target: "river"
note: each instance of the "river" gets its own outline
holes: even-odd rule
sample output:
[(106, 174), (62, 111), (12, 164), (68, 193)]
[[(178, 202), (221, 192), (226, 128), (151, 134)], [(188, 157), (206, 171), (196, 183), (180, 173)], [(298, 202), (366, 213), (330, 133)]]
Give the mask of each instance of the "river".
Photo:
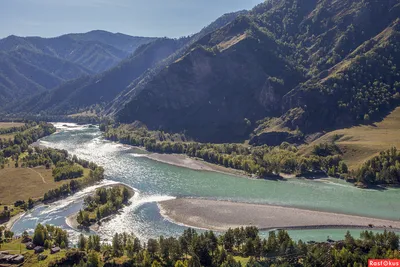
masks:
[[(105, 168), (106, 179), (101, 184), (121, 182), (134, 188), (137, 192), (132, 200), (132, 205), (125, 207), (121, 213), (102, 225), (98, 233), (105, 239), (109, 239), (114, 233), (123, 231), (132, 232), (143, 240), (161, 235), (168, 236), (175, 236), (181, 233), (186, 227), (168, 221), (161, 216), (157, 201), (171, 199), (178, 197), (197, 197), (211, 199), (290, 206), (294, 207), (396, 220), (400, 220), (400, 189), (374, 190), (359, 189), (348, 183), (335, 179), (313, 181), (302, 179), (289, 179), (285, 181), (276, 181), (249, 179), (220, 173), (204, 171), (198, 171), (157, 162), (143, 156), (143, 151), (105, 140), (97, 127), (79, 126), (72, 124), (65, 128), (64, 123), (56, 123), (57, 133), (39, 140), (41, 145), (61, 149), (66, 149), (69, 153), (101, 165)], [(47, 223), (59, 226), (69, 231), (72, 240), (76, 239), (78, 233), (69, 227), (64, 220), (67, 216), (78, 211), (82, 206), (82, 197), (92, 191), (99, 185), (87, 189), (72, 196), (48, 205), (39, 206), (23, 216), (14, 225), (12, 229), (17, 235), (26, 230), (32, 232), (37, 223)], [(346, 229), (326, 229), (322, 230), (303, 230), (289, 231), (294, 239), (322, 241), (329, 237), (335, 239), (342, 239), (345, 233)], [(353, 235), (358, 236), (359, 230), (352, 230)]]

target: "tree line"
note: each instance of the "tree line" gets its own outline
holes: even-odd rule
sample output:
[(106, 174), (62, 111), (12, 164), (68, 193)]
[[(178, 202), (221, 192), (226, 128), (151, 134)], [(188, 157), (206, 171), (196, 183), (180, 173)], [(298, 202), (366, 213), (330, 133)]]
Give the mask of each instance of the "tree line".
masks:
[(3, 169), (4, 167), (4, 158), (11, 157), (19, 154), (28, 150), (28, 146), (39, 139), (43, 137), (51, 134), (56, 131), (55, 127), (51, 124), (43, 122), (41, 122), (37, 125), (33, 126), (22, 132), (20, 132), (15, 135), (13, 140), (9, 139), (10, 140), (5, 140), (0, 138), (0, 162)]
[(400, 184), (400, 151), (397, 150), (395, 146), (390, 149), (385, 151), (380, 152), (378, 156), (374, 157), (363, 164), (359, 170), (354, 173), (354, 175), (357, 179), (357, 181), (367, 185), (370, 184)]
[(8, 241), (13, 238), (14, 234), (13, 232), (5, 228), (7, 227), (0, 225), (0, 248), (3, 243)]
[(28, 129), (29, 128), (34, 127), (38, 124), (35, 122), (28, 122), (24, 124), (26, 125), (21, 126), (17, 126), (6, 128), (4, 128), (0, 129), (0, 135), (13, 133), (18, 132), (22, 132)]
[(298, 155), (296, 146), (283, 142), (279, 147), (259, 146), (250, 146), (242, 144), (218, 144), (191, 142), (184, 142), (162, 141), (151, 131), (146, 130), (142, 128), (138, 129), (128, 130), (122, 126), (117, 126), (108, 125), (101, 128), (105, 130), (104, 136), (108, 139), (126, 144), (138, 146), (144, 146), (148, 151), (160, 153), (170, 153), (185, 154), (191, 157), (195, 157), (200, 158), (208, 162), (231, 168), (242, 170), (249, 174), (264, 178), (273, 177), (282, 173), (301, 175), (310, 172), (319, 171), (323, 171), (332, 176), (338, 177), (348, 172), (347, 165), (343, 162), (341, 155), (321, 154), (315, 154), (311, 156)]
[[(312, 153), (308, 156), (300, 155), (296, 146), (285, 142), (275, 147), (265, 146), (250, 146), (242, 144), (230, 143), (223, 144), (201, 143), (190, 141), (171, 141), (171, 135), (158, 131), (150, 131), (144, 128), (130, 129), (123, 125), (103, 125), (104, 135), (106, 139), (136, 146), (142, 146), (148, 151), (160, 153), (168, 153), (185, 154), (191, 157), (199, 158), (211, 163), (234, 169), (242, 170), (249, 174), (262, 178), (274, 177), (280, 173), (295, 174), (299, 176), (318, 171), (322, 171), (332, 177), (342, 178), (352, 182), (358, 182), (366, 185), (371, 184), (400, 184), (400, 152), (395, 148), (382, 152), (377, 156), (365, 163), (359, 170), (351, 171), (343, 160), (341, 150), (334, 142), (317, 144), (312, 149)], [(181, 137), (177, 140), (187, 139)], [(166, 135), (169, 139), (165, 140)]]
[[(312, 242), (294, 241), (286, 230), (271, 231), (265, 239), (261, 237), (258, 229), (254, 227), (242, 227), (229, 230), (219, 235), (209, 231), (198, 232), (190, 228), (186, 229), (179, 237), (166, 237), (162, 236), (142, 242), (132, 234), (124, 233), (114, 235), (110, 243), (101, 242), (97, 235), (87, 237), (81, 234), (78, 240), (77, 248), (69, 251), (70, 255), (74, 252), (75, 260), (71, 265), (78, 266), (173, 266), (177, 267), (224, 266), (241, 267), (239, 260), (249, 259), (246, 266), (360, 266), (366, 266), (369, 258), (382, 258), (393, 259), (400, 258), (399, 245), (399, 236), (392, 232), (375, 233), (368, 231), (362, 231), (358, 240), (348, 232), (342, 241)], [(50, 263), (50, 266), (63, 265), (63, 259)], [(66, 256), (64, 260), (70, 262), (72, 256)]]
[[(39, 223), (36, 227), (32, 238), (32, 242), (37, 246), (43, 246), (47, 249), (49, 249), (53, 247), (54, 246), (58, 246), (61, 248), (67, 248), (69, 245), (69, 240), (68, 233), (66, 230), (62, 230), (61, 228), (50, 225), (47, 225), (43, 226), (43, 225)], [(25, 231), (23, 235), (28, 235)]]
[(53, 176), (55, 181), (65, 180), (68, 179), (72, 179), (80, 177), (83, 175), (83, 169), (80, 165), (76, 165), (72, 162), (62, 161), (57, 163), (57, 164), (54, 169), (53, 167), (52, 174)]
[(52, 189), (45, 193), (43, 197), (43, 201), (46, 202), (53, 201), (60, 198), (65, 197), (87, 186), (95, 183), (100, 181), (104, 179), (104, 170), (100, 165), (93, 170), (90, 170), (88, 175), (81, 178), (75, 179), (70, 180), (69, 183), (64, 184), (59, 187), (55, 189)]

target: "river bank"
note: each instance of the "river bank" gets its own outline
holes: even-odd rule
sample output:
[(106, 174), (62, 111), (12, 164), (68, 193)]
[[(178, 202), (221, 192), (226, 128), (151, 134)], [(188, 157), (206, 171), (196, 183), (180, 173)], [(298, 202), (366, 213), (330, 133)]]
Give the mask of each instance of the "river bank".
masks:
[(180, 198), (161, 202), (159, 202), (159, 207), (163, 216), (171, 221), (191, 227), (220, 231), (225, 231), (230, 228), (234, 228), (242, 226), (255, 226), (262, 230), (281, 229), (315, 229), (334, 228), (381, 229), (400, 230), (400, 221), (388, 220), (336, 213), (317, 211), (295, 208), (279, 206), (256, 204), (234, 202), (197, 199)]
[(25, 215), (25, 212), (20, 212), (22, 213), (19, 213), (13, 216), (7, 221), (1, 224), (0, 225), (0, 226), (4, 226), (7, 229), (11, 229), (15, 223), (17, 221), (23, 216)]
[(275, 180), (298, 179), (323, 180), (330, 177), (324, 172), (311, 172), (303, 176), (301, 176), (294, 174), (280, 173), (274, 176), (263, 178), (258, 178), (256, 175), (247, 173), (245, 171), (231, 168), (208, 162), (196, 157), (191, 157), (185, 154), (165, 154), (152, 152), (147, 150), (143, 147), (129, 145), (127, 144), (123, 144), (124, 147), (128, 149), (131, 148), (141, 151), (140, 156), (159, 162), (179, 167), (188, 168), (193, 170), (202, 171), (208, 171), (215, 172), (237, 176), (246, 178), (255, 179), (268, 179)]
[[(194, 197), (208, 199), (217, 199), (251, 203), (266, 203), (348, 214), (356, 214), (367, 217), (384, 218), (391, 220), (399, 220), (398, 205), (400, 189), (376, 190), (362, 190), (340, 180), (336, 180), (288, 179), (277, 181), (258, 179), (244, 179), (244, 177), (234, 176), (211, 171), (195, 171), (189, 168), (174, 167), (169, 164), (160, 164), (155, 161), (143, 158), (142, 154), (149, 154), (138, 150), (133, 147), (105, 140), (97, 128), (68, 129), (42, 139), (43, 144), (49, 147), (67, 150), (69, 153), (104, 166), (106, 179), (123, 183), (137, 189), (140, 193), (134, 199), (135, 203), (123, 209), (120, 215), (114, 216), (108, 221), (104, 221), (98, 232), (102, 237), (111, 238), (117, 232), (125, 231), (133, 233), (144, 240), (151, 238), (157, 238), (161, 235), (168, 236), (181, 234), (185, 228), (180, 224), (172, 223), (161, 216), (156, 201), (173, 197)], [(37, 223), (56, 225), (68, 230), (73, 240), (78, 240), (80, 231), (75, 231), (66, 225), (66, 217), (79, 211), (82, 207), (82, 194), (78, 192), (76, 196), (58, 202), (54, 205), (34, 209), (28, 216), (24, 216), (14, 224), (13, 231), (20, 236), (24, 230), (33, 229)], [(306, 230), (304, 234), (298, 233), (302, 240), (325, 240), (331, 231), (325, 230)], [(86, 194), (94, 190), (86, 190)], [(315, 235), (323, 238), (318, 239)]]
[(251, 177), (243, 171), (230, 168), (206, 162), (200, 159), (190, 157), (186, 155), (182, 154), (167, 154), (153, 153), (149, 152), (149, 154), (143, 154), (143, 156), (152, 160), (175, 166), (187, 168), (194, 170), (203, 171), (210, 171), (223, 173), (237, 176), (246, 177)]

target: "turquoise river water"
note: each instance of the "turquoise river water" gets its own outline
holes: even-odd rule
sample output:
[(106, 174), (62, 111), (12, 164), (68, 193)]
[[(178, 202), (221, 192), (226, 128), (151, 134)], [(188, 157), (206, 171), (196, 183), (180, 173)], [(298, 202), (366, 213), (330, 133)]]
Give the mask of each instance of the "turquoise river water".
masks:
[[(161, 235), (168, 236), (175, 236), (181, 233), (185, 227), (166, 220), (160, 214), (157, 202), (178, 197), (195, 197), (220, 200), (281, 205), (310, 209), (366, 216), (387, 219), (400, 220), (400, 189), (374, 190), (359, 189), (350, 184), (334, 179), (319, 181), (300, 179), (289, 179), (285, 181), (276, 181), (249, 179), (220, 173), (204, 171), (198, 171), (157, 162), (142, 156), (142, 151), (103, 139), (99, 129), (86, 126), (79, 126), (65, 127), (63, 123), (56, 123), (57, 133), (40, 140), (41, 144), (50, 147), (67, 150), (70, 154), (74, 154), (81, 158), (95, 162), (105, 168), (106, 180), (101, 184), (111, 184), (117, 182), (125, 183), (137, 190), (131, 205), (125, 208), (121, 213), (102, 225), (98, 233), (106, 239), (115, 233), (125, 231), (132, 232), (143, 239)], [(48, 205), (39, 206), (25, 215), (15, 223), (12, 230), (18, 234), (25, 230), (32, 231), (37, 223), (49, 223), (68, 229), (73, 240), (79, 234), (66, 224), (66, 217), (78, 211), (82, 206), (82, 197), (95, 189), (98, 185), (86, 189), (72, 196)], [(347, 229), (325, 229), (323, 230), (301, 230), (289, 231), (290, 235), (295, 239), (322, 241), (329, 237), (335, 239), (342, 239)], [(360, 231), (352, 230), (357, 237)]]

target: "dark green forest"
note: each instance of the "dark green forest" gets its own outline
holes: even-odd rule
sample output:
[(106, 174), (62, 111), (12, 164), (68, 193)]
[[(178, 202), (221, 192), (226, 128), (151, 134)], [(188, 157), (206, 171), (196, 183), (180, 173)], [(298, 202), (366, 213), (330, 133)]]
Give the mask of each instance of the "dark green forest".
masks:
[[(243, 266), (239, 261), (247, 260), (245, 266), (339, 266), (367, 266), (368, 259), (396, 259), (400, 258), (399, 249), (399, 236), (392, 232), (375, 233), (367, 231), (361, 232), (359, 238), (355, 238), (348, 232), (341, 241), (313, 242), (294, 241), (285, 230), (271, 231), (265, 239), (261, 237), (258, 229), (254, 227), (229, 229), (226, 233), (219, 235), (210, 231), (199, 232), (192, 229), (187, 229), (178, 237), (160, 237), (143, 242), (132, 234), (124, 233), (114, 235), (110, 243), (103, 243), (98, 236), (94, 235), (85, 236), (81, 234), (76, 248), (68, 249), (64, 257), (50, 263), (49, 266), (132, 266), (174, 266), (179, 267), (190, 266)], [(69, 245), (67, 233), (58, 228), (50, 226), (43, 226), (39, 224), (36, 228), (33, 238), (34, 243), (48, 246), (54, 244), (64, 248)]]
[(357, 173), (357, 179), (361, 182), (367, 184), (400, 184), (400, 152), (394, 147), (389, 150), (383, 151), (379, 155), (375, 157), (363, 164), (363, 165)]
[[(266, 118), (275, 118), (274, 123), (264, 129), (265, 132), (287, 128), (307, 134), (364, 123), (368, 124), (384, 117), (399, 104), (399, 21), (400, 7), (397, 1), (358, 0), (354, 1), (279, 0), (262, 3), (250, 11), (248, 15), (239, 17), (225, 27), (219, 29), (200, 39), (184, 57), (172, 64), (144, 86), (116, 115), (116, 120), (127, 124), (137, 120), (147, 125), (150, 130), (161, 130), (167, 132), (183, 132), (198, 141), (219, 143), (244, 141), (257, 126), (257, 122)], [(205, 72), (196, 66), (206, 63), (211, 71)]]

